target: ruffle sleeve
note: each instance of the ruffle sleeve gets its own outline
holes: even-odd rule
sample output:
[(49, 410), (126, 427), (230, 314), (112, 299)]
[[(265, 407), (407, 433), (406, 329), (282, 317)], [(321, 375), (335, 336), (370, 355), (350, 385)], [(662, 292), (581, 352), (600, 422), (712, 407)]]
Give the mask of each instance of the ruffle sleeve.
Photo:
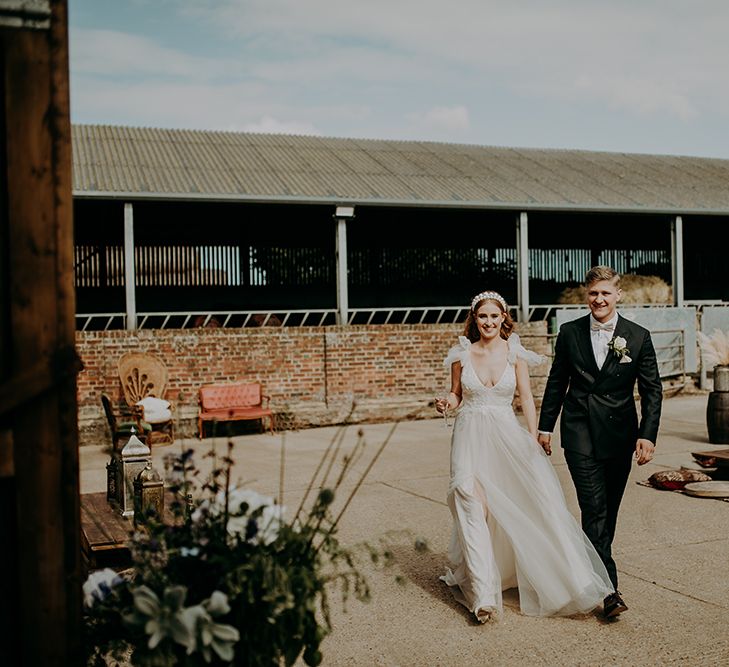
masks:
[(459, 342), (450, 349), (443, 363), (446, 368), (450, 369), (454, 361), (459, 361), (463, 364), (465, 357), (469, 352), (471, 345), (470, 340), (464, 336), (459, 336)]
[(516, 363), (517, 358), (521, 358), (530, 366), (537, 366), (548, 360), (546, 356), (527, 349), (522, 345), (518, 334), (512, 333), (508, 340), (508, 346), (509, 350), (508, 355), (508, 359), (511, 364)]

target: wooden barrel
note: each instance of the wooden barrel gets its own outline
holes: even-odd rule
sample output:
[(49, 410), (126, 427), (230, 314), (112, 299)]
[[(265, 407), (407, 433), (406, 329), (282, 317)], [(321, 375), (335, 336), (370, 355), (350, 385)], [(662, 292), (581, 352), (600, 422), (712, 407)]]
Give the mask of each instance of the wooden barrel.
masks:
[(725, 365), (716, 365), (713, 370), (713, 378), (714, 382), (713, 386), (713, 390), (719, 392), (729, 392), (729, 366)]
[(709, 438), (709, 442), (715, 444), (729, 444), (729, 392), (723, 392), (713, 391), (709, 393), (706, 414), (707, 427)]

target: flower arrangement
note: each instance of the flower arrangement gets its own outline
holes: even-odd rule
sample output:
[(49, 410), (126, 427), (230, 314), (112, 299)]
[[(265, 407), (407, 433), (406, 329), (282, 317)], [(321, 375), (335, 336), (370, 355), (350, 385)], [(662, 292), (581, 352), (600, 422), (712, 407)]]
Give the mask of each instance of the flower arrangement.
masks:
[(729, 366), (729, 333), (723, 331), (717, 328), (712, 331), (711, 336), (699, 331), (697, 333), (699, 343), (703, 357), (709, 367), (721, 366)]
[(334, 513), (334, 500), (353, 462), (362, 458), (365, 443), (362, 430), (351, 453), (340, 457), (340, 473), (329, 482), (343, 437), (343, 428), (336, 434), (321, 459), (296, 512), (290, 517), (281, 500), (265, 496), (252, 489), (231, 484), (232, 442), (218, 464), (214, 447), (208, 455), (214, 460), (210, 475), (200, 486), (194, 481), (200, 477), (190, 449), (166, 459), (168, 488), (175, 498), (162, 518), (150, 510), (136, 520), (129, 540), (133, 567), (121, 574), (109, 569), (91, 573), (84, 586), (84, 637), (87, 665), (131, 664), (146, 667), (216, 665), (255, 667), (293, 664), (301, 658), (306, 665), (317, 665), (323, 660), (319, 645), (331, 628), (328, 598), (330, 587), (338, 584), (344, 601), (351, 593), (360, 601), (369, 601), (370, 590), (356, 559), (363, 553), (375, 563), (390, 564), (391, 554), (365, 543), (363, 552), (343, 546), (337, 538), (337, 527), (347, 506), (394, 432), (395, 424), (350, 492), (342, 508)]
[(627, 345), (626, 339), (620, 336), (614, 336), (608, 343), (608, 347), (618, 358), (620, 363), (630, 363), (632, 360), (629, 355), (630, 351)]

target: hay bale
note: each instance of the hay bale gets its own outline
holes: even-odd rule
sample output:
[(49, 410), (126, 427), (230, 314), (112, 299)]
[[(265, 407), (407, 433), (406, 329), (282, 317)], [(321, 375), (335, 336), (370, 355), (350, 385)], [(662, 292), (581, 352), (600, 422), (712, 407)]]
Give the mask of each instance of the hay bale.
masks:
[[(623, 293), (621, 303), (626, 304), (660, 303), (665, 304), (673, 303), (672, 287), (658, 276), (646, 276), (631, 274), (621, 276), (621, 286)], [(564, 289), (557, 301), (562, 304), (584, 304), (586, 300), (586, 291), (584, 286), (580, 286)]]
[(557, 303), (564, 304), (586, 304), (586, 291), (583, 285), (575, 287), (565, 288), (558, 298)]

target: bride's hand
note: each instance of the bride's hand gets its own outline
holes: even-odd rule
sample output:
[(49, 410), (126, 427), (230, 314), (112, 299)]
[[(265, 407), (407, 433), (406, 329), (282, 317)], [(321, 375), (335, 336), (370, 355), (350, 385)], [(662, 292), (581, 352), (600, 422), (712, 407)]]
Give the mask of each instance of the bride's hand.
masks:
[(537, 441), (547, 455), (551, 456), (552, 451), (551, 446), (551, 436), (546, 434), (540, 433), (537, 437)]
[(449, 409), (448, 399), (446, 398), (436, 397), (434, 402), (436, 410), (438, 413), (442, 414)]

